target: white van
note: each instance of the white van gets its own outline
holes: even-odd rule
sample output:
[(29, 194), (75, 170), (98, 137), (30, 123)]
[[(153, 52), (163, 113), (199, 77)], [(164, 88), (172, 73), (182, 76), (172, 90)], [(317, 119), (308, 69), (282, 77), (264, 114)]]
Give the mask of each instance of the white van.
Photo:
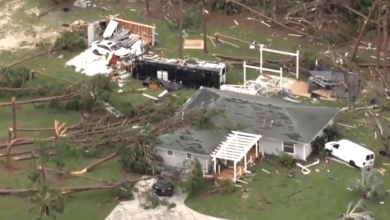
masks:
[(375, 154), (371, 151), (364, 147), (348, 140), (344, 139), (342, 140), (329, 142), (325, 144), (325, 149), (326, 153), (342, 160), (348, 163), (352, 166), (360, 168), (364, 168), (368, 169), (373, 167), (374, 165)]

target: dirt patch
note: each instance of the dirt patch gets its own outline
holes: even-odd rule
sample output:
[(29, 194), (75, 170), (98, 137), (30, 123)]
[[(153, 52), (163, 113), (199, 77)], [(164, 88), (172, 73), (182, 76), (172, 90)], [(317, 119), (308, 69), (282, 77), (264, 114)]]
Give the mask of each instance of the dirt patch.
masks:
[(52, 42), (54, 42), (59, 33), (51, 30), (47, 30), (45, 26), (33, 26), (31, 32), (23, 33), (17, 33), (16, 30), (11, 30), (7, 32), (1, 34), (0, 45), (0, 51), (6, 51), (11, 50), (16, 48), (21, 49), (30, 49), (34, 47), (35, 47), (36, 43), (40, 42), (43, 40), (48, 40)]
[[(15, 14), (22, 9), (25, 5), (27, 1), (19, 0), (15, 0), (7, 3), (0, 10), (0, 27), (3, 31), (0, 35), (0, 51), (6, 51), (16, 49), (29, 49), (34, 47), (36, 43), (46, 39), (54, 41), (59, 34), (43, 25), (34, 25), (28, 24), (18, 19)], [(35, 7), (24, 11), (27, 16), (36, 16), (40, 13), (39, 8)]]
[(15, 175), (20, 174), (26, 171), (23, 170), (21, 169), (20, 168), (16, 163), (11, 163), (11, 165), (8, 165), (4, 163), (2, 166), (1, 165), (3, 171), (8, 174)]
[(25, 2), (21, 0), (15, 0), (6, 3), (5, 6), (0, 9), (0, 27), (9, 24), (7, 23), (12, 23), (13, 21), (11, 18), (11, 17), (16, 11), (24, 6), (26, 2)]

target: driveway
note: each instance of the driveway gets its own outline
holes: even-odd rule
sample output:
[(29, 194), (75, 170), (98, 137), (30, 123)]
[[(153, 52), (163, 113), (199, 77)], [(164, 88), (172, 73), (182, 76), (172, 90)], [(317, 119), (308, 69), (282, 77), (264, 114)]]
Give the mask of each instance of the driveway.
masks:
[[(168, 211), (167, 206), (161, 205), (154, 209), (144, 210), (140, 205), (145, 198), (138, 198), (138, 194), (136, 192), (134, 195), (135, 200), (120, 202), (114, 209), (106, 218), (105, 220), (225, 220), (223, 219), (209, 216), (201, 214), (187, 207), (184, 203), (185, 199), (187, 195), (182, 193), (182, 194), (172, 196), (171, 198), (161, 198), (177, 205), (169, 210)], [(153, 184), (154, 180), (148, 180), (146, 181), (140, 181), (137, 185), (138, 190), (142, 192), (142, 191), (150, 189)]]

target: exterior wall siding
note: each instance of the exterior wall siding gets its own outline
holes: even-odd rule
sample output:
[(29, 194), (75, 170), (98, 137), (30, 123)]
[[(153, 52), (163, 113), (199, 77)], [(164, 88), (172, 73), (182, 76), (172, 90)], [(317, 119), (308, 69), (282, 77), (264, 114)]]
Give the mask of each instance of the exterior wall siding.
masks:
[[(261, 138), (260, 141), (260, 151), (262, 147), (263, 148), (266, 155), (272, 155), (277, 156), (282, 154), (283, 152), (283, 143), (282, 141), (272, 140), (264, 138)], [(294, 154), (291, 154), (292, 157), (296, 159), (305, 160), (306, 158), (304, 154), (304, 148), (303, 150), (304, 145), (302, 144), (295, 144), (295, 147)]]
[[(156, 149), (156, 154), (162, 157), (164, 162), (164, 166), (170, 167), (174, 167), (186, 160), (186, 155), (187, 153), (179, 151), (173, 151), (173, 156), (167, 156), (167, 150), (160, 148)], [(260, 140), (260, 154), (263, 147), (265, 155), (272, 155), (277, 156), (283, 153), (283, 141), (274, 140), (262, 138)], [(295, 150), (294, 154), (291, 154), (295, 159), (304, 160), (312, 153), (311, 143), (307, 144), (297, 143), (294, 148)], [(196, 155), (192, 154), (192, 158), (197, 158), (202, 165), (202, 170), (208, 170), (208, 168), (212, 162), (210, 156), (202, 155)], [(323, 129), (315, 136), (324, 136)], [(324, 127), (324, 128), (328, 126), (333, 124), (333, 119)]]
[[(175, 167), (180, 164), (185, 160), (187, 159), (186, 157), (187, 153), (178, 151), (173, 151), (173, 156), (168, 156), (167, 154), (167, 150), (159, 148), (157, 149), (156, 150), (156, 154), (162, 157), (164, 166), (169, 167)], [(203, 170), (206, 170), (210, 163), (210, 158), (212, 157), (197, 155), (192, 154), (192, 158), (196, 158), (200, 161)]]
[(305, 152), (305, 156), (304, 154), (305, 157), (305, 161), (307, 157), (309, 157), (312, 152), (312, 149), (311, 144), (304, 144)]
[(282, 146), (282, 142), (280, 141), (267, 139), (265, 138), (261, 138), (260, 141), (260, 145), (259, 143), (260, 149), (260, 153), (262, 148), (264, 149), (264, 153), (270, 155), (280, 155), (283, 151)]
[(304, 144), (295, 144), (294, 146), (295, 150), (294, 155), (292, 155), (294, 159), (305, 160), (306, 160), (305, 154), (307, 153), (303, 151), (305, 151), (306, 150)]

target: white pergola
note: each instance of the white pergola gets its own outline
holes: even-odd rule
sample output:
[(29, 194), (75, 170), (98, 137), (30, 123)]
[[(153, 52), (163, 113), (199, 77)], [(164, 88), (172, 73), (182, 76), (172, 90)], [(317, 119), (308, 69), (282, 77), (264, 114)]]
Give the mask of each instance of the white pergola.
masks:
[(227, 136), (225, 141), (222, 142), (214, 151), (210, 156), (213, 158), (214, 166), (214, 172), (218, 172), (217, 171), (216, 163), (217, 165), (217, 159), (229, 160), (234, 162), (234, 176), (233, 181), (236, 182), (237, 173), (236, 172), (236, 164), (244, 158), (244, 172), (247, 172), (247, 154), (253, 146), (255, 146), (256, 152), (256, 157), (258, 157), (259, 147), (259, 141), (262, 136), (253, 134), (236, 131), (232, 131), (232, 133)]

